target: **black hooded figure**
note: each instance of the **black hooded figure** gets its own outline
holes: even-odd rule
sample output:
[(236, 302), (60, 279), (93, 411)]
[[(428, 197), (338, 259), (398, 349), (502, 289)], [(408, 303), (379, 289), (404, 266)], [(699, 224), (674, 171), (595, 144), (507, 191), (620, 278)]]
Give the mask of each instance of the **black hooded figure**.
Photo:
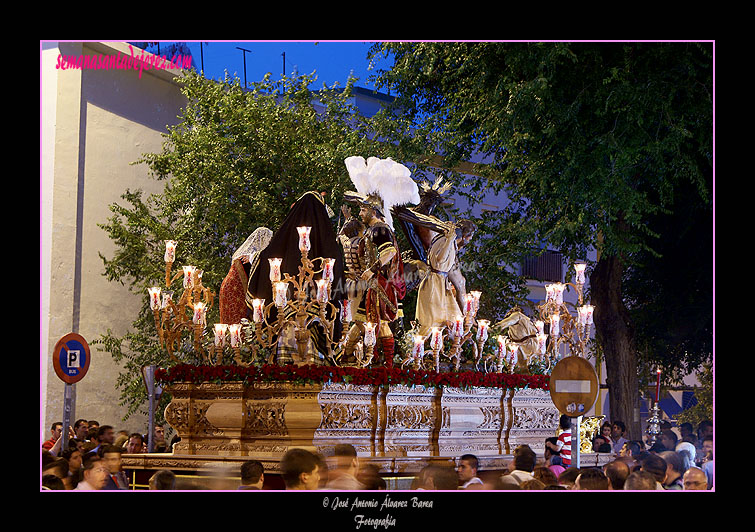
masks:
[[(322, 195), (317, 192), (310, 191), (302, 195), (291, 208), (281, 225), (274, 233), (268, 245), (251, 265), (246, 297), (247, 317), (252, 322), (253, 304), (254, 298), (265, 299), (265, 306), (273, 300), (272, 286), (270, 280), (270, 258), (281, 258), (281, 278), (287, 273), (293, 277), (298, 277), (301, 261), (301, 256), (297, 226), (311, 226), (310, 238), (311, 246), (307, 257), (314, 262), (315, 272), (321, 267), (320, 261), (313, 261), (318, 257), (335, 259), (329, 300), (336, 308), (335, 313), (332, 307), (327, 306), (326, 319), (331, 320), (335, 319), (332, 339), (337, 342), (341, 338), (342, 326), (340, 319), (341, 301), (346, 297), (343, 252), (339, 244)], [(310, 327), (310, 336), (315, 350), (325, 356), (328, 352), (325, 333), (319, 322), (314, 322)], [(277, 318), (277, 308), (273, 306), (267, 318), (269, 323), (274, 323)], [(316, 272), (313, 279), (318, 280), (322, 275)], [(283, 358), (282, 362), (288, 362), (287, 358)]]

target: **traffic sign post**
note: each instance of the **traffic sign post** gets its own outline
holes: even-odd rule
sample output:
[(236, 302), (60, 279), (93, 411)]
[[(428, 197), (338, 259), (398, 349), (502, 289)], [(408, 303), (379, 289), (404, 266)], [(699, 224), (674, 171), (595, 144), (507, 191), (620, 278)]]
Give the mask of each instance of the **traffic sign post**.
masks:
[(551, 373), (549, 384), (551, 398), (560, 413), (571, 418), (572, 444), (572, 466), (580, 467), (579, 460), (580, 438), (579, 425), (583, 414), (590, 410), (594, 404), (598, 394), (599, 388), (597, 373), (591, 364), (585, 359), (575, 355), (564, 358), (558, 362)]
[(83, 337), (75, 333), (69, 333), (61, 338), (56, 344), (53, 353), (53, 366), (57, 375), (64, 383), (64, 391), (63, 428), (61, 435), (63, 439), (61, 449), (65, 451), (68, 447), (68, 429), (71, 425), (75, 404), (75, 392), (72, 386), (81, 380), (86, 374), (90, 365), (90, 352), (89, 345)]

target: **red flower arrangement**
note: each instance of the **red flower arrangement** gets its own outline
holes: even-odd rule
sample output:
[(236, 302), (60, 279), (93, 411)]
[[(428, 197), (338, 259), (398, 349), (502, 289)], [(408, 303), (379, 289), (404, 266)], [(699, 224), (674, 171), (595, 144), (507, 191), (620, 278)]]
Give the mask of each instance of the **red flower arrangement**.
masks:
[(434, 387), (452, 387), (457, 388), (480, 387), (511, 389), (527, 388), (548, 390), (549, 377), (545, 375), (528, 375), (503, 373), (463, 372), (441, 372), (384, 367), (364, 368), (310, 365), (279, 365), (269, 364), (258, 367), (254, 366), (245, 367), (232, 365), (218, 366), (180, 364), (167, 369), (159, 368), (155, 374), (156, 381), (164, 385), (180, 382), (200, 383), (205, 382), (288, 382), (304, 384), (344, 383), (356, 385), (420, 385)]

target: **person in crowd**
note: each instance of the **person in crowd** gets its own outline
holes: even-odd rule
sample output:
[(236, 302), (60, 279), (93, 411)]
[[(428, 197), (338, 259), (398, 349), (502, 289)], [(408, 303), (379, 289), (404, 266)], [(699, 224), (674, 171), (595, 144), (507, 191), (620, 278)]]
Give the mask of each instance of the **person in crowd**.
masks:
[(708, 480), (708, 489), (712, 489), (713, 483), (714, 462), (713, 453), (713, 436), (712, 433), (704, 436), (702, 443), (702, 450), (703, 456), (700, 462), (700, 467), (704, 472)]
[(149, 490), (174, 490), (176, 485), (176, 476), (171, 470), (163, 469), (158, 471), (149, 478)]
[[(155, 424), (154, 429), (154, 443), (152, 448), (152, 452), (157, 453), (164, 453), (169, 452), (168, 444), (165, 438), (165, 430), (164, 425), (160, 424)], [(149, 440), (147, 438), (146, 443), (148, 444)]]
[[(98, 426), (96, 434), (96, 441), (97, 443), (95, 447), (91, 449), (91, 451), (97, 453), (102, 445), (113, 445), (115, 437), (115, 432), (112, 426), (108, 425), (101, 425), (103, 426)], [(90, 426), (91, 428), (91, 421)]]
[(386, 490), (387, 486), (386, 481), (381, 476), (379, 467), (375, 464), (363, 464), (357, 476), (358, 481), (363, 485), (365, 490), (375, 491), (378, 490)]
[(553, 485), (558, 485), (558, 478), (556, 474), (549, 467), (545, 466), (536, 466), (533, 471), (533, 477), (543, 483), (545, 487)]
[(82, 466), (82, 479), (77, 485), (74, 491), (82, 491), (103, 490), (111, 474), (100, 457), (92, 453), (87, 453)]
[(683, 475), (686, 471), (684, 458), (678, 453), (674, 451), (665, 451), (658, 454), (667, 463), (666, 476), (663, 485), (664, 489), (669, 490), (683, 490)]
[(659, 490), (663, 490), (663, 484), (665, 480), (667, 467), (665, 460), (658, 455), (651, 452), (648, 452), (640, 461), (640, 470), (649, 473), (655, 478), (657, 483), (655, 489)]
[(359, 470), (359, 461), (355, 447), (352, 444), (337, 444), (334, 449), (334, 468), (328, 472), (329, 477), (325, 488), (333, 490), (360, 490), (364, 489), (364, 485), (358, 480), (356, 476)]
[(284, 483), (287, 490), (318, 490), (320, 481), (320, 465), (317, 456), (313, 453), (307, 450), (299, 448), (294, 448), (287, 451), (282, 458), (280, 462), (281, 472)]
[(520, 485), (521, 490), (545, 490), (545, 484), (536, 478), (532, 478), (532, 479), (524, 481)]
[(688, 422), (680, 424), (679, 428), (681, 439), (681, 441), (688, 442), (694, 445), (698, 444), (697, 443), (697, 436), (694, 429), (692, 424)]
[(66, 489), (73, 489), (78, 481), (80, 477), (83, 459), (83, 454), (79, 448), (74, 446), (69, 445), (69, 448), (61, 453), (61, 457), (67, 460), (69, 472), (67, 478), (63, 481), (72, 487)]
[(569, 467), (563, 472), (558, 476), (559, 485), (563, 486), (567, 489), (573, 489), (576, 479), (580, 472), (580, 469), (576, 467)]
[(556, 444), (552, 444), (550, 441), (546, 440), (546, 447), (550, 448), (551, 450), (560, 454), (561, 460), (561, 465), (566, 468), (570, 467), (572, 462), (571, 457), (571, 417), (562, 414), (559, 419), (559, 428), (561, 431), (558, 436)]
[(546, 438), (543, 459), (543, 465), (551, 470), (557, 478), (566, 468), (562, 464), (562, 460), (559, 451), (554, 450), (558, 445), (558, 437), (552, 437)]
[(42, 477), (42, 490), (65, 490), (67, 489), (64, 483), (57, 475), (53, 474), (44, 474)]
[(502, 490), (506, 491), (511, 490), (521, 490), (521, 487), (518, 481), (509, 474), (502, 475), (498, 478), (494, 487), (495, 490)]
[(528, 445), (524, 444), (525, 445), (520, 445), (514, 450), (512, 463), (510, 464), (511, 471), (509, 475), (516, 479), (520, 483), (534, 478), (533, 473), (537, 460), (537, 457), (533, 450)]
[(474, 454), (465, 454), (460, 457), (457, 471), (460, 485), (458, 489), (483, 489), (483, 482), (478, 476), (479, 460)]
[(655, 476), (645, 471), (638, 470), (631, 473), (627, 478), (624, 485), (624, 490), (645, 491), (656, 490), (658, 483)]
[(613, 431), (613, 426), (610, 422), (606, 421), (601, 427), (600, 434), (606, 442), (611, 446), (613, 445), (612, 435)]
[(121, 455), (124, 449), (111, 444), (104, 444), (99, 447), (97, 454), (102, 460), (102, 464), (109, 470), (109, 475), (104, 488), (106, 490), (125, 490), (129, 489), (129, 483), (125, 474), (122, 470), (122, 464)]
[(52, 424), (50, 431), (51, 433), (51, 438), (42, 443), (42, 449), (51, 450), (56, 443), (60, 438), (62, 434), (63, 430), (63, 422), (56, 422)]
[(683, 490), (708, 490), (708, 485), (707, 478), (703, 470), (697, 467), (691, 467), (683, 474)]
[(130, 454), (140, 454), (146, 452), (146, 446), (143, 435), (137, 432), (129, 434), (128, 441), (126, 445), (126, 452)]
[(264, 468), (261, 462), (257, 460), (247, 460), (242, 464), (240, 469), (241, 479), (241, 483), (237, 490), (261, 490), (264, 483)]
[(630, 473), (631, 473), (630, 468), (626, 461), (621, 459), (617, 459), (610, 462), (604, 466), (603, 471), (609, 482), (608, 487), (609, 490), (622, 490), (625, 482)]
[(580, 472), (575, 481), (574, 488), (576, 490), (582, 490), (595, 491), (608, 490), (609, 486), (609, 480), (602, 470), (594, 467), (580, 469)]
[(64, 489), (72, 489), (65, 485), (69, 475), (69, 464), (66, 458), (50, 456), (52, 457), (50, 459), (43, 462), (42, 471), (42, 475), (54, 475), (59, 478), (64, 485)]
[(459, 477), (453, 463), (438, 463), (430, 465), (424, 475), (425, 481), (423, 489), (428, 490), (444, 490), (442, 491), (458, 490), (459, 484)]
[(624, 445), (628, 440), (625, 436), (626, 431), (626, 427), (623, 421), (618, 420), (613, 422), (612, 427), (612, 447), (614, 454), (619, 455)]
[(696, 464), (696, 449), (693, 443), (683, 440), (677, 443), (675, 450), (680, 456), (684, 463), (684, 469), (685, 471)]
[(624, 457), (631, 457), (636, 459), (642, 451), (642, 447), (641, 442), (634, 440), (630, 441), (626, 441), (619, 452), (619, 456)]
[(121, 448), (126, 449), (130, 435), (129, 431), (123, 430), (119, 430), (121, 431), (116, 432), (114, 439), (113, 444), (114, 445)]
[(84, 419), (79, 419), (75, 421), (73, 428), (74, 432), (74, 436), (77, 440), (86, 441), (89, 427), (88, 421)]
[(592, 447), (594, 452), (601, 453), (611, 453), (612, 451), (611, 445), (601, 433), (593, 439), (593, 443)]
[(673, 430), (668, 429), (661, 432), (660, 438), (660, 443), (664, 446), (665, 450), (674, 451), (678, 442), (678, 438), (676, 434)]

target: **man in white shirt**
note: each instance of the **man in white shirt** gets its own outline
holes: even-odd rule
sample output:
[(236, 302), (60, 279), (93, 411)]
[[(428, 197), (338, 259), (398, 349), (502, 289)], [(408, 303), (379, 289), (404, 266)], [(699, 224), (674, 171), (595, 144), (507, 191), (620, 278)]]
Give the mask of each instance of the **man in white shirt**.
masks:
[(109, 477), (109, 471), (100, 457), (93, 456), (85, 460), (82, 466), (83, 472), (83, 480), (79, 482), (74, 491), (83, 491), (102, 490), (104, 487)]
[(472, 454), (465, 454), (460, 457), (459, 464), (457, 468), (457, 473), (459, 477), (460, 485), (458, 489), (483, 489), (483, 482), (477, 475), (479, 464), (477, 457)]
[(512, 464), (513, 470), (509, 475), (516, 480), (520, 485), (524, 482), (534, 478), (533, 473), (537, 458), (536, 454), (528, 445), (524, 444), (517, 447), (514, 451), (514, 455)]
[(613, 452), (614, 454), (619, 455), (624, 445), (628, 440), (624, 436), (626, 429), (625, 424), (621, 421), (615, 421), (612, 425), (612, 431), (611, 435)]

